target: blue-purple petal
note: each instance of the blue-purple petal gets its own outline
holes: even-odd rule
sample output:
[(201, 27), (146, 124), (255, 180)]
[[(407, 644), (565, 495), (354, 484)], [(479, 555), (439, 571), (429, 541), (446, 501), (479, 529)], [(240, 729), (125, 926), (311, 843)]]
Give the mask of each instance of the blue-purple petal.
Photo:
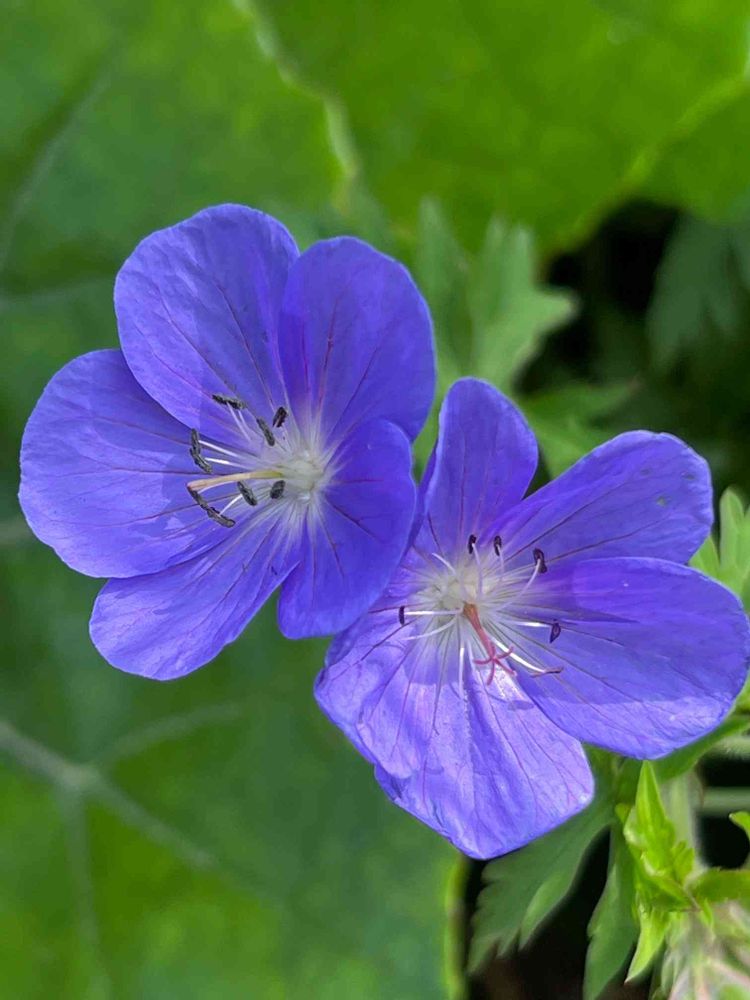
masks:
[(473, 534), (485, 545), (491, 535), (489, 529), (496, 518), (521, 500), (535, 472), (538, 455), (535, 438), (523, 416), (509, 400), (488, 383), (468, 377), (453, 384), (441, 408), (439, 433), (434, 462), (425, 496), (426, 518), (422, 530), (423, 541), (450, 558), (466, 549), (468, 537)]
[(326, 487), (319, 512), (309, 517), (299, 565), (284, 584), (279, 603), (279, 623), (284, 634), (291, 638), (330, 634), (345, 628), (368, 609), (386, 586), (405, 548), (414, 513), (415, 489), (411, 475), (411, 454), (409, 440), (400, 428), (386, 421), (378, 420), (360, 426), (350, 434), (333, 459), (337, 469), (333, 482)]
[(587, 558), (624, 555), (656, 557), (686, 563), (707, 536), (713, 520), (710, 472), (705, 461), (680, 440), (670, 435), (638, 431), (622, 434), (591, 452), (559, 477), (540, 489), (506, 516), (500, 513), (493, 527), (503, 536), (508, 560), (524, 553), (529, 557), (533, 547), (541, 547), (548, 561), (577, 553)]
[(192, 557), (217, 542), (225, 530), (208, 519), (187, 494), (186, 482), (200, 474), (190, 458), (190, 432), (156, 404), (134, 379), (119, 350), (96, 351), (73, 360), (51, 379), (28, 422), (22, 444), (20, 502), (30, 526), (41, 540), (52, 546), (65, 563), (88, 575), (126, 577), (152, 572)]
[(122, 349), (132, 372), (147, 392), (178, 420), (222, 440), (231, 440), (235, 433), (230, 415), (212, 399), (214, 393), (241, 398), (254, 414), (269, 420), (284, 399), (278, 368), (277, 345), (278, 312), (289, 269), (299, 251), (286, 229), (271, 217), (240, 205), (223, 205), (200, 212), (188, 220), (144, 238), (125, 263), (116, 280), (115, 303)]
[[(508, 677), (501, 696), (498, 688), (489, 689), (478, 672), (468, 668), (462, 681), (459, 674), (457, 649), (447, 650), (442, 660), (431, 643), (401, 641), (395, 611), (370, 615), (338, 642), (316, 684), (316, 697), (322, 709), (374, 766), (377, 779), (392, 800), (454, 843), (462, 852), (477, 858), (492, 857), (514, 849), (538, 837), (586, 806), (593, 792), (592, 777), (581, 745), (552, 724)], [(336, 651), (344, 657), (333, 662)]]
[(291, 269), (283, 303), (279, 335), (280, 357), (288, 396), (297, 420), (317, 420), (327, 440), (340, 440), (357, 423), (383, 417), (401, 427), (411, 439), (417, 436), (432, 404), (435, 382), (435, 366), (431, 324), (427, 307), (404, 266), (355, 238), (339, 238), (317, 243), (304, 252)]
[(225, 532), (225, 540), (210, 551), (187, 562), (155, 574), (124, 580), (112, 580), (103, 587), (95, 603), (90, 624), (91, 638), (103, 657), (120, 670), (159, 680), (171, 680), (191, 672), (215, 657), (225, 645), (237, 638), (250, 620), (294, 566), (298, 552), (285, 525), (276, 517), (258, 516), (243, 529), (237, 528)]
[(519, 669), (519, 677), (527, 693), (553, 722), (575, 737), (630, 756), (646, 758), (664, 755), (711, 731), (729, 711), (747, 676), (750, 640), (747, 618), (737, 598), (727, 589), (694, 570), (662, 560), (623, 557), (598, 560), (570, 560), (555, 564), (535, 585), (515, 613), (528, 620), (559, 620), (562, 631), (552, 644), (545, 629), (520, 628), (507, 636), (515, 649), (532, 663), (561, 673), (531, 676)]

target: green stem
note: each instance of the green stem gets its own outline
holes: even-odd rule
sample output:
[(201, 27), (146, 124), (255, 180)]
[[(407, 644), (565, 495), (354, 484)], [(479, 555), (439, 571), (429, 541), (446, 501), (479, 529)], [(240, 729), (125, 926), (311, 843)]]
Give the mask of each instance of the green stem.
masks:
[(750, 810), (750, 787), (725, 788), (710, 788), (706, 790), (701, 808), (702, 814), (710, 816), (727, 816), (730, 812)]
[(750, 759), (750, 736), (733, 736), (723, 740), (709, 751), (713, 755), (737, 759)]

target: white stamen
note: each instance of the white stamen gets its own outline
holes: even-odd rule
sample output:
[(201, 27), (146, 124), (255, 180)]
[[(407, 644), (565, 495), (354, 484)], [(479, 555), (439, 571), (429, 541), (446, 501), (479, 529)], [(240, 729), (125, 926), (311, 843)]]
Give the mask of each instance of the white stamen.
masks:
[(454, 626), (454, 622), (450, 621), (441, 627), (411, 636), (403, 637), (403, 641), (409, 642), (418, 640), (443, 633)]
[[(283, 433), (272, 427), (273, 415), (258, 418), (250, 411), (216, 401), (230, 412), (234, 427), (240, 437), (240, 443), (227, 445), (196, 436), (201, 456), (210, 467), (208, 473), (204, 470), (186, 484), (195, 497), (205, 496), (205, 503), (212, 506), (222, 500), (230, 501), (219, 513), (223, 515), (231, 509), (236, 520), (259, 516), (261, 507), (285, 512), (288, 529), (292, 532), (301, 529), (308, 515), (318, 509), (320, 494), (335, 476), (331, 449), (322, 446), (320, 435), (314, 428), (303, 434), (289, 413), (285, 420)], [(229, 495), (225, 491), (228, 486), (233, 488)]]
[[(441, 619), (435, 628), (413, 634), (399, 634), (403, 642), (425, 641), (453, 630), (458, 638), (461, 658), (480, 669), (489, 668), (488, 684), (497, 673), (506, 677), (515, 675), (511, 663), (534, 676), (560, 672), (555, 668), (546, 668), (533, 661), (529, 649), (541, 645), (529, 636), (525, 642), (524, 629), (552, 629), (559, 623), (556, 617), (543, 621), (517, 616), (512, 610), (534, 586), (545, 565), (543, 555), (539, 552), (532, 567), (517, 566), (508, 572), (501, 548), (493, 538), (489, 552), (481, 551), (472, 534), (465, 554), (460, 555), (454, 564), (440, 553), (420, 553), (423, 563), (411, 569), (415, 592), (412, 600), (397, 608), (402, 625), (420, 617)], [(558, 626), (554, 639), (561, 634)]]

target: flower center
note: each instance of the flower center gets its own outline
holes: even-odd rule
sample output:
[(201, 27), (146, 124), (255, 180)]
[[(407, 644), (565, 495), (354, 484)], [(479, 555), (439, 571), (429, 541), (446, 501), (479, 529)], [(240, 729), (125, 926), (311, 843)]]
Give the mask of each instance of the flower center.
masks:
[(213, 399), (231, 414), (239, 436), (230, 444), (215, 442), (202, 437), (196, 429), (191, 431), (190, 456), (205, 475), (186, 484), (189, 494), (208, 516), (224, 527), (233, 527), (241, 515), (250, 513), (250, 509), (268, 510), (284, 504), (289, 512), (303, 518), (319, 501), (320, 495), (332, 476), (330, 456), (315, 434), (303, 436), (285, 407), (279, 405), (269, 422), (264, 417), (248, 415), (246, 403), (237, 398), (214, 394)]
[(453, 563), (435, 552), (425, 556), (425, 567), (416, 570), (419, 581), (410, 604), (399, 607), (399, 621), (402, 628), (411, 628), (406, 641), (432, 640), (442, 643), (457, 638), (461, 660), (467, 654), (474, 666), (488, 668), (487, 684), (493, 683), (496, 667), (513, 677), (518, 667), (533, 675), (559, 673), (559, 669), (544, 669), (520, 653), (518, 640), (523, 638), (523, 630), (528, 628), (549, 630), (549, 643), (558, 639), (562, 629), (558, 619), (548, 621), (530, 620), (521, 613), (523, 598), (533, 587), (539, 575), (548, 571), (544, 553), (536, 547), (532, 554), (534, 563), (506, 568), (501, 538), (496, 535), (491, 546), (480, 552), (476, 536), (472, 534), (468, 540), (466, 553)]

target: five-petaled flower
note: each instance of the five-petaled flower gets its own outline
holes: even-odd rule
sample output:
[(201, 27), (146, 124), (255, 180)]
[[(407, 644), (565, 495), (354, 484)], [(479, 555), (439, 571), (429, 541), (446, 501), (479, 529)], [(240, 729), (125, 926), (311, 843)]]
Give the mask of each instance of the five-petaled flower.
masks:
[(523, 500), (538, 461), (534, 436), (515, 407), (488, 384), (468, 378), (453, 385), (442, 408), (438, 442), (421, 485), (413, 541), (387, 589), (370, 613), (335, 640), (315, 690), (320, 705), (369, 761), (388, 796), (471, 855), (482, 858), (501, 854), (532, 840), (584, 807), (592, 795), (592, 779), (580, 740), (637, 758), (659, 757), (709, 732), (725, 716), (743, 683), (750, 649), (747, 619), (737, 599), (727, 589), (684, 565), (705, 538), (712, 521), (710, 478), (705, 463), (682, 442), (666, 434), (626, 433), (595, 450), (557, 479)]
[(121, 269), (114, 289), (121, 349), (91, 353), (71, 362), (51, 380), (28, 422), (22, 448), (21, 504), (31, 526), (70, 566), (88, 575), (112, 577), (98, 596), (91, 620), (91, 638), (108, 661), (125, 670), (166, 680), (200, 667), (236, 636), (275, 589), (280, 586), (279, 622), (290, 638), (336, 632), (362, 614), (382, 591), (405, 548), (414, 513), (410, 444), (425, 420), (435, 388), (431, 325), (425, 303), (403, 267), (354, 238), (318, 242), (300, 255), (290, 234), (274, 219), (241, 206), (212, 208), (143, 240)]

